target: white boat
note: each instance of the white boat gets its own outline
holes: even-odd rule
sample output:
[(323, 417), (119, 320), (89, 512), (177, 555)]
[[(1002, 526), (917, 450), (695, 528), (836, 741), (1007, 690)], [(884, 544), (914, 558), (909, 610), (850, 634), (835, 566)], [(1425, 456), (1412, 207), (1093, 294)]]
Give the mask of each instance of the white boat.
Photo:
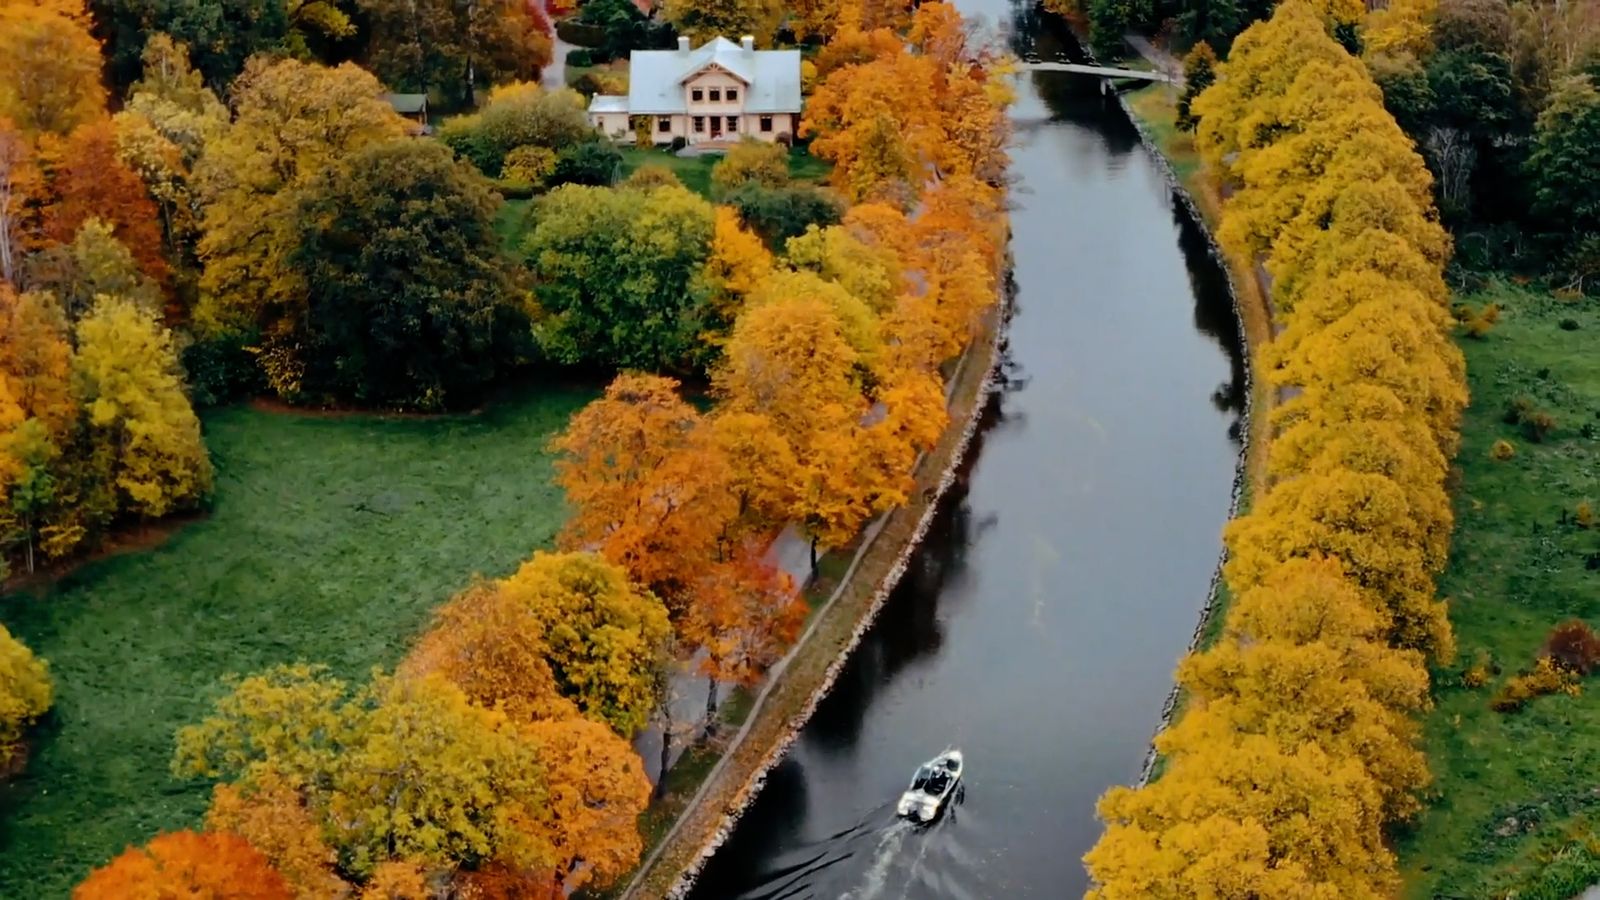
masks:
[(955, 749), (949, 749), (919, 767), (908, 790), (902, 794), (897, 807), (897, 815), (924, 823), (930, 822), (940, 814), (954, 794), (964, 771), (964, 761), (961, 752)]

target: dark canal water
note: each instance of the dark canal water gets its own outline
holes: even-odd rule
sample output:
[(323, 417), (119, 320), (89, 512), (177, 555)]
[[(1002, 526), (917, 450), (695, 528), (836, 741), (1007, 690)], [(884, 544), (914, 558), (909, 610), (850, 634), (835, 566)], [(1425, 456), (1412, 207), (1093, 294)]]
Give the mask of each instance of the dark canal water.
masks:
[[(1093, 802), (1109, 786), (1136, 778), (1177, 661), (1193, 630), (1215, 565), (1235, 467), (1243, 366), (1223, 276), (1124, 115), (1083, 76), (1033, 72), (1022, 79), (1015, 118), (1013, 245), (1017, 291), (1005, 371), (1009, 385), (992, 403), (978, 447), (919, 558), (803, 734), (697, 883), (695, 900), (1003, 898), (1062, 898), (1080, 894), (1087, 884), (1080, 858), (1098, 836)], [(917, 764), (951, 744), (964, 749), (969, 770), (963, 802), (929, 829), (914, 829), (894, 818), (894, 803)], [(1034, 58), (1069, 58), (1068, 40), (999, 0), (961, 0), (964, 11), (1010, 27), (1016, 51)]]

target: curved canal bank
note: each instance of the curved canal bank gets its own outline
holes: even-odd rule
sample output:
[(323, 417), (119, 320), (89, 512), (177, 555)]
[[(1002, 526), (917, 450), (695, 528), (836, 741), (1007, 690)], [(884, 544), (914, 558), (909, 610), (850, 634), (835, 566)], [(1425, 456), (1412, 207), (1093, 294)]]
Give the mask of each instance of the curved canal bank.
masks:
[[(1099, 833), (1092, 804), (1105, 787), (1138, 778), (1153, 727), (1170, 692), (1172, 668), (1191, 640), (1220, 551), (1219, 532), (1232, 503), (1246, 371), (1225, 276), (1201, 231), (1116, 101), (1103, 99), (1094, 81), (1038, 72), (1022, 79), (1014, 156), (1013, 241), (1017, 295), (1002, 392), (987, 410), (980, 438), (906, 577), (729, 840), (702, 873), (692, 896), (699, 898), (1059, 897), (1081, 892), (1086, 882), (1079, 858)], [(892, 804), (915, 765), (950, 743), (967, 750), (971, 770), (964, 802), (932, 829), (914, 830), (894, 821)], [(1065, 39), (1026, 16), (1014, 20), (1025, 53), (1049, 59), (1068, 53)], [(1013, 22), (1009, 8), (964, 2), (964, 11)]]

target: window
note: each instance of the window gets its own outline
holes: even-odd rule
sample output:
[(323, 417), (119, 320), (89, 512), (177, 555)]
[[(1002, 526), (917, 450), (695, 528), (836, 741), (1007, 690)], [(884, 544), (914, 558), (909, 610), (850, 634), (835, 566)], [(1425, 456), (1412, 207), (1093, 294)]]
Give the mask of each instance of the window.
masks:
[(737, 89), (729, 88), (726, 92), (726, 99), (731, 102), (738, 100), (738, 94)]
[(666, 133), (671, 131), (671, 118), (667, 116), (659, 116), (657, 124), (658, 132)]
[(709, 100), (712, 102), (720, 102), (721, 98), (721, 91), (718, 89), (710, 89), (709, 94)]
[(693, 88), (691, 94), (693, 102), (701, 102), (703, 99), (703, 90), (699, 88)]
[(697, 133), (703, 133), (705, 129), (705, 117), (701, 116), (693, 116), (693, 131)]
[(728, 116), (726, 119), (726, 126), (728, 131), (733, 132), (738, 132), (738, 117), (734, 116)]
[(773, 129), (773, 117), (769, 115), (764, 115), (759, 118), (759, 128), (762, 133), (771, 133)]

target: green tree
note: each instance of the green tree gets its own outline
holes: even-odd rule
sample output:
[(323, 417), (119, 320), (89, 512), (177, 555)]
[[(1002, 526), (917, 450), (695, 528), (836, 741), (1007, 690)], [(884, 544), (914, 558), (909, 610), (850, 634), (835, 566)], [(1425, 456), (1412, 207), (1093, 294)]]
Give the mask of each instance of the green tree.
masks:
[(1198, 122), (1190, 110), (1193, 99), (1201, 93), (1216, 80), (1215, 68), (1218, 61), (1216, 55), (1208, 43), (1201, 41), (1184, 58), (1184, 90), (1177, 104), (1178, 128), (1187, 131), (1193, 131)]
[(704, 290), (700, 273), (709, 255), (714, 227), (712, 206), (702, 198), (680, 187), (667, 186), (645, 191), (576, 186), (559, 187), (540, 201), (536, 209), (537, 225), (524, 241), (523, 252), (537, 279), (536, 298), (544, 316), (535, 329), (542, 346), (556, 359), (566, 363), (593, 363), (610, 367), (653, 369), (686, 369), (698, 353)]
[(605, 187), (614, 184), (620, 171), (622, 159), (620, 151), (608, 140), (590, 140), (563, 148), (559, 153), (549, 181), (553, 186), (566, 184)]
[(103, 295), (77, 325), (77, 353), (74, 360), (74, 379), (78, 395), (84, 407), (91, 443), (110, 454), (109, 476), (117, 491), (119, 510), (142, 517), (158, 517), (175, 510), (192, 507), (210, 491), (212, 471), (196, 417), (184, 389), (170, 335), (151, 315), (128, 300)]
[(302, 273), (306, 287), (304, 330), (305, 391), (366, 403), (431, 409), (472, 400), (512, 355), (515, 336), (528, 333), (526, 318), (516, 306), (510, 271), (500, 256), (494, 221), (499, 202), (480, 175), (438, 143), (400, 140), (367, 146), (308, 186), (297, 214), (300, 239), (288, 261)]
[(800, 184), (779, 188), (770, 188), (758, 183), (750, 182), (737, 187), (721, 201), (737, 210), (744, 225), (754, 231), (773, 249), (782, 248), (790, 239), (802, 236), (812, 226), (825, 228), (840, 223), (844, 205), (832, 194), (814, 186)]
[(99, 295), (114, 295), (130, 301), (147, 313), (159, 316), (163, 307), (163, 297), (158, 286), (145, 277), (128, 248), (119, 241), (110, 227), (98, 218), (91, 218), (81, 226), (71, 243), (54, 246), (36, 254), (27, 261), (27, 281), (30, 289), (48, 291), (54, 295), (70, 321), (76, 321), (88, 312)]
[(1589, 75), (1572, 76), (1557, 86), (1547, 107), (1538, 120), (1533, 151), (1526, 166), (1534, 187), (1535, 212), (1554, 230), (1591, 234), (1600, 232), (1600, 94)]
[(93, 0), (96, 21), (105, 36), (111, 84), (118, 90), (143, 77), (143, 53), (147, 39), (160, 32), (193, 49), (194, 64), (212, 90), (221, 91), (241, 72), (248, 58), (259, 52), (285, 48), (289, 32), (289, 15), (285, 0), (167, 0), (158, 4), (145, 0)]

